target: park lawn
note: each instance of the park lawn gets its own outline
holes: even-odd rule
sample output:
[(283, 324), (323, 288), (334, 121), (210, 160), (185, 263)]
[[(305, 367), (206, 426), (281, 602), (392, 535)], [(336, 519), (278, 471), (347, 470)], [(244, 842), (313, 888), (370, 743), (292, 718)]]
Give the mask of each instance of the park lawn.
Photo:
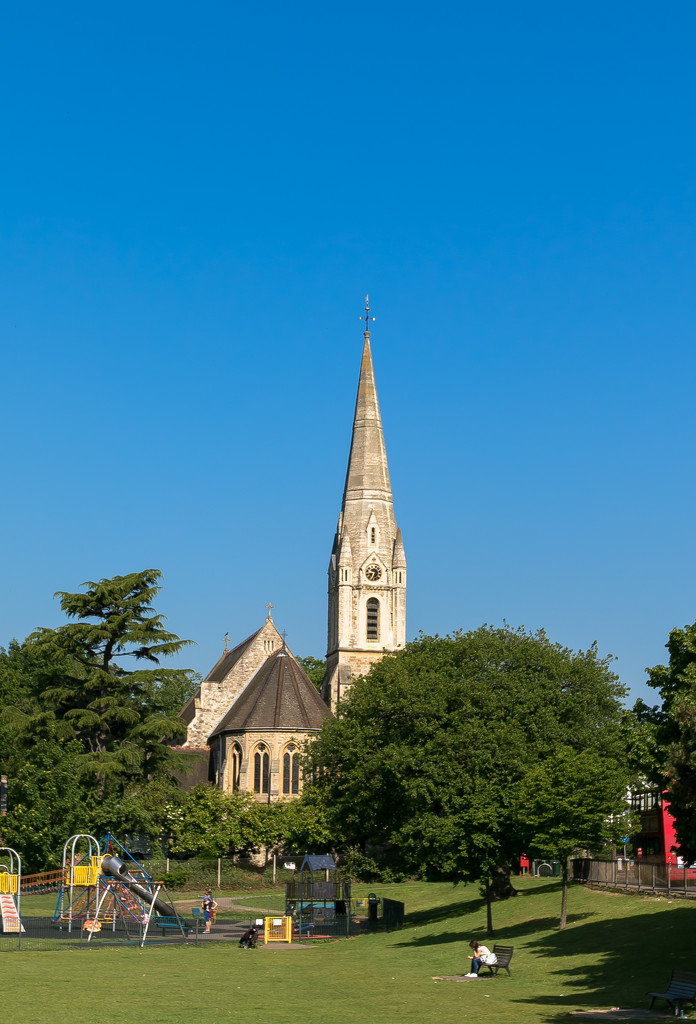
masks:
[[(247, 1018), (261, 1024), (356, 1024), (409, 1022), (518, 1024), (561, 1020), (573, 1009), (647, 1006), (646, 990), (665, 986), (672, 966), (696, 971), (696, 904), (642, 895), (609, 894), (576, 887), (571, 889), (569, 925), (563, 934), (557, 931), (561, 887), (556, 880), (521, 878), (521, 896), (493, 907), (497, 941), (515, 946), (511, 975), (463, 983), (435, 982), (432, 975), (465, 974), (468, 939), (484, 934), (485, 911), (476, 886), (416, 883), (370, 887), (378, 894), (405, 901), (408, 918), (403, 929), (296, 949), (241, 951), (233, 944), (214, 943), (197, 946), (0, 953), (4, 1018), (13, 1023), (65, 1024), (161, 1024), (215, 1024)], [(354, 894), (361, 895), (368, 887), (354, 886)]]

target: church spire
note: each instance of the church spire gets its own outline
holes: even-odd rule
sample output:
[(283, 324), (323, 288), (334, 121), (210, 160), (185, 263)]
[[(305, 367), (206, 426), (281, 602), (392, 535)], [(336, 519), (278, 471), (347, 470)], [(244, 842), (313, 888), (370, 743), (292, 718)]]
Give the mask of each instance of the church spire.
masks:
[(373, 499), (391, 502), (392, 496), (382, 424), (375, 381), (370, 341), (369, 321), (376, 318), (370, 317), (369, 296), (366, 296), (365, 319), (364, 343), (354, 417), (351, 446), (343, 498), (343, 513), (347, 503), (356, 500)]
[(366, 297), (364, 342), (353, 424), (350, 452), (341, 509), (329, 568), (327, 669), (322, 688), (324, 699), (334, 708), (356, 677), (368, 671), (370, 665), (382, 657), (384, 650), (396, 650), (405, 644), (406, 563), (403, 542), (394, 517), (392, 493), (372, 359), (369, 325), (371, 319), (369, 301)]

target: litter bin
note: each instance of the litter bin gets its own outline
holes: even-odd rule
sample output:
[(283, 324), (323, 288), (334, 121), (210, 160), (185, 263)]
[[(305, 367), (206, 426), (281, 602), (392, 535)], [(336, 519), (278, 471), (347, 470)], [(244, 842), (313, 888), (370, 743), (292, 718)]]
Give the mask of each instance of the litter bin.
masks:
[(378, 919), (378, 914), (379, 898), (373, 893), (368, 894), (368, 923), (376, 923)]
[(558, 861), (554, 861), (552, 865), (553, 869), (553, 876), (561, 876), (561, 863)]

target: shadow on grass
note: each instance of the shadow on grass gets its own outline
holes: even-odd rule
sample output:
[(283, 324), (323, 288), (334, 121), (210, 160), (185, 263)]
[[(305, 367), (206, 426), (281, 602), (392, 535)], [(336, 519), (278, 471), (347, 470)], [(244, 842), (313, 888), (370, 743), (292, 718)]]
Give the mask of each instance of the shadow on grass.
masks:
[[(480, 929), (473, 928), (465, 933), (462, 929), (457, 932), (446, 932), (416, 936), (395, 944), (397, 947), (412, 948), (423, 947), (451, 942), (469, 941), (472, 936), (479, 938), (490, 946), (498, 940), (506, 944), (514, 939), (546, 930), (551, 931), (558, 928), (558, 917), (553, 916), (528, 920), (517, 924), (500, 928), (497, 935), (487, 940)], [(594, 915), (588, 913), (569, 915), (568, 922), (572, 925)]]
[[(693, 907), (679, 907), (661, 912), (585, 922), (562, 932), (547, 932), (526, 945), (523, 953), (536, 955), (546, 962), (548, 977), (558, 982), (559, 996), (545, 995), (514, 1000), (523, 1004), (555, 1008), (555, 1015), (540, 1020), (556, 1020), (559, 1012), (564, 1013), (563, 999), (586, 1009), (615, 1007), (648, 1008), (647, 990), (664, 991), (673, 968), (696, 970), (693, 936), (696, 914)], [(523, 970), (523, 960), (520, 956), (516, 967)]]
[(449, 904), (420, 911), (406, 913), (404, 922), (406, 926), (422, 926), (437, 923), (441, 921), (471, 913), (478, 909), (478, 902), (470, 899), (465, 899)]

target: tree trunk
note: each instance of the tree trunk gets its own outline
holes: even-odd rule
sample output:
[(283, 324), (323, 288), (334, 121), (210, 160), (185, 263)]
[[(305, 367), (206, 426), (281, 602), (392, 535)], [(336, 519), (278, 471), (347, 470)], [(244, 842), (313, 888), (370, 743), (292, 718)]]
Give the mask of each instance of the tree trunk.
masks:
[(566, 928), (567, 920), (567, 905), (568, 883), (568, 859), (567, 857), (563, 859), (562, 870), (562, 902), (561, 917), (559, 926), (559, 930), (562, 930)]
[(487, 916), (487, 930), (486, 932), (487, 938), (493, 938), (494, 934), (492, 918), (492, 903), (493, 895), (490, 883), (490, 879), (487, 877), (485, 881), (485, 896)]

